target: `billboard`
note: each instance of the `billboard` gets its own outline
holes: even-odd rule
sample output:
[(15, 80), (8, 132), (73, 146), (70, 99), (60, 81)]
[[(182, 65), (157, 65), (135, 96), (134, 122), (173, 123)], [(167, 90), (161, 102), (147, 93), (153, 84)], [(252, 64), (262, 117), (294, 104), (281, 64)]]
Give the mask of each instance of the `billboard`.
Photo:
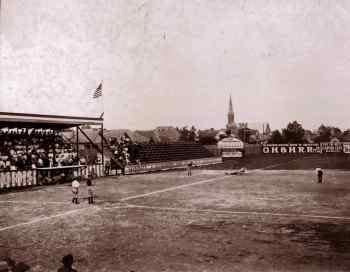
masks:
[(342, 143), (332, 143), (298, 144), (266, 144), (262, 146), (262, 152), (265, 154), (303, 154), (324, 153), (341, 153), (341, 152), (345, 153), (350, 154), (350, 143)]
[(263, 149), (262, 150), (264, 154), (302, 154), (309, 153), (307, 154), (316, 153), (321, 153), (321, 149), (319, 144), (265, 144), (267, 145), (263, 145)]
[(343, 152), (347, 154), (350, 154), (350, 142), (345, 142), (347, 143), (343, 143)]
[(322, 151), (322, 152), (331, 153), (335, 153), (342, 152), (343, 150), (343, 144), (339, 142), (340, 143), (332, 143), (326, 142), (324, 143), (320, 143), (320, 147)]

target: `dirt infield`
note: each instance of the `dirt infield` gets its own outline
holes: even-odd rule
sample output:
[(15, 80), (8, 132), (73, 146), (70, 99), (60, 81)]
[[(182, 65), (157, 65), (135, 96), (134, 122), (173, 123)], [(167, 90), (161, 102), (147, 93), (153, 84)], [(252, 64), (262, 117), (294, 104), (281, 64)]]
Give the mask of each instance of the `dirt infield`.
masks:
[[(51, 186), (29, 191), (0, 195), (0, 256), (27, 263), (33, 271), (57, 271), (62, 257), (70, 252), (75, 258), (74, 267), (79, 271), (247, 271), (350, 271), (350, 171), (325, 170), (324, 184), (317, 184), (314, 171), (300, 170), (296, 171), (282, 170), (255, 170), (241, 176), (229, 176), (218, 170), (195, 170), (193, 177), (187, 177), (185, 172), (180, 171), (102, 179), (95, 180), (93, 188), (97, 194), (96, 205), (90, 206), (84, 198), (78, 206), (71, 203), (70, 185)], [(83, 184), (82, 197), (87, 193)]]

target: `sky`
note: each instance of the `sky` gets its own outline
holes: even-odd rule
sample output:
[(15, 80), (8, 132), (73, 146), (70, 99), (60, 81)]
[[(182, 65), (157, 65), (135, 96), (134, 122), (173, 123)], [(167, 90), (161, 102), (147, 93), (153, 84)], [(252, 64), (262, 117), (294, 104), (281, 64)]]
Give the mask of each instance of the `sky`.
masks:
[[(343, 129), (350, 128), (350, 109), (348, 100), (350, 83), (350, 1), (326, 0), (141, 0), (1, 0), (0, 111), (51, 114), (98, 117), (103, 111), (106, 128), (150, 129), (160, 126), (189, 126), (194, 125), (198, 128), (224, 128), (227, 122), (228, 101), (231, 94), (237, 122), (269, 122), (272, 129), (279, 129), (286, 126), (289, 121), (298, 120), (306, 129), (315, 129), (321, 124), (337, 126)], [(103, 79), (103, 98), (92, 99), (93, 91)]]

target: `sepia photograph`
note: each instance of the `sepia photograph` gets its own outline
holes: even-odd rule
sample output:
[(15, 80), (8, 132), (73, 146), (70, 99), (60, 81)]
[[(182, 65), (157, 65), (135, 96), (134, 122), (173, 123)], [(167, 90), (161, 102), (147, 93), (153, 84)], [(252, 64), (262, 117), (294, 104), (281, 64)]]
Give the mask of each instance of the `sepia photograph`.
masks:
[(350, 271), (350, 105), (350, 1), (345, 0), (0, 0), (0, 272), (343, 272)]

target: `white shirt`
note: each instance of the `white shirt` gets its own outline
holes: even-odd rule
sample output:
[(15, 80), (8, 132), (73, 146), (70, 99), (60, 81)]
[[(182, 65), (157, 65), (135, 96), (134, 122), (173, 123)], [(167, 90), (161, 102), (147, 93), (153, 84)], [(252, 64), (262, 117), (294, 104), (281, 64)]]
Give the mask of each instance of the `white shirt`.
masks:
[(72, 187), (75, 188), (79, 188), (80, 184), (77, 180), (74, 180), (72, 183)]

